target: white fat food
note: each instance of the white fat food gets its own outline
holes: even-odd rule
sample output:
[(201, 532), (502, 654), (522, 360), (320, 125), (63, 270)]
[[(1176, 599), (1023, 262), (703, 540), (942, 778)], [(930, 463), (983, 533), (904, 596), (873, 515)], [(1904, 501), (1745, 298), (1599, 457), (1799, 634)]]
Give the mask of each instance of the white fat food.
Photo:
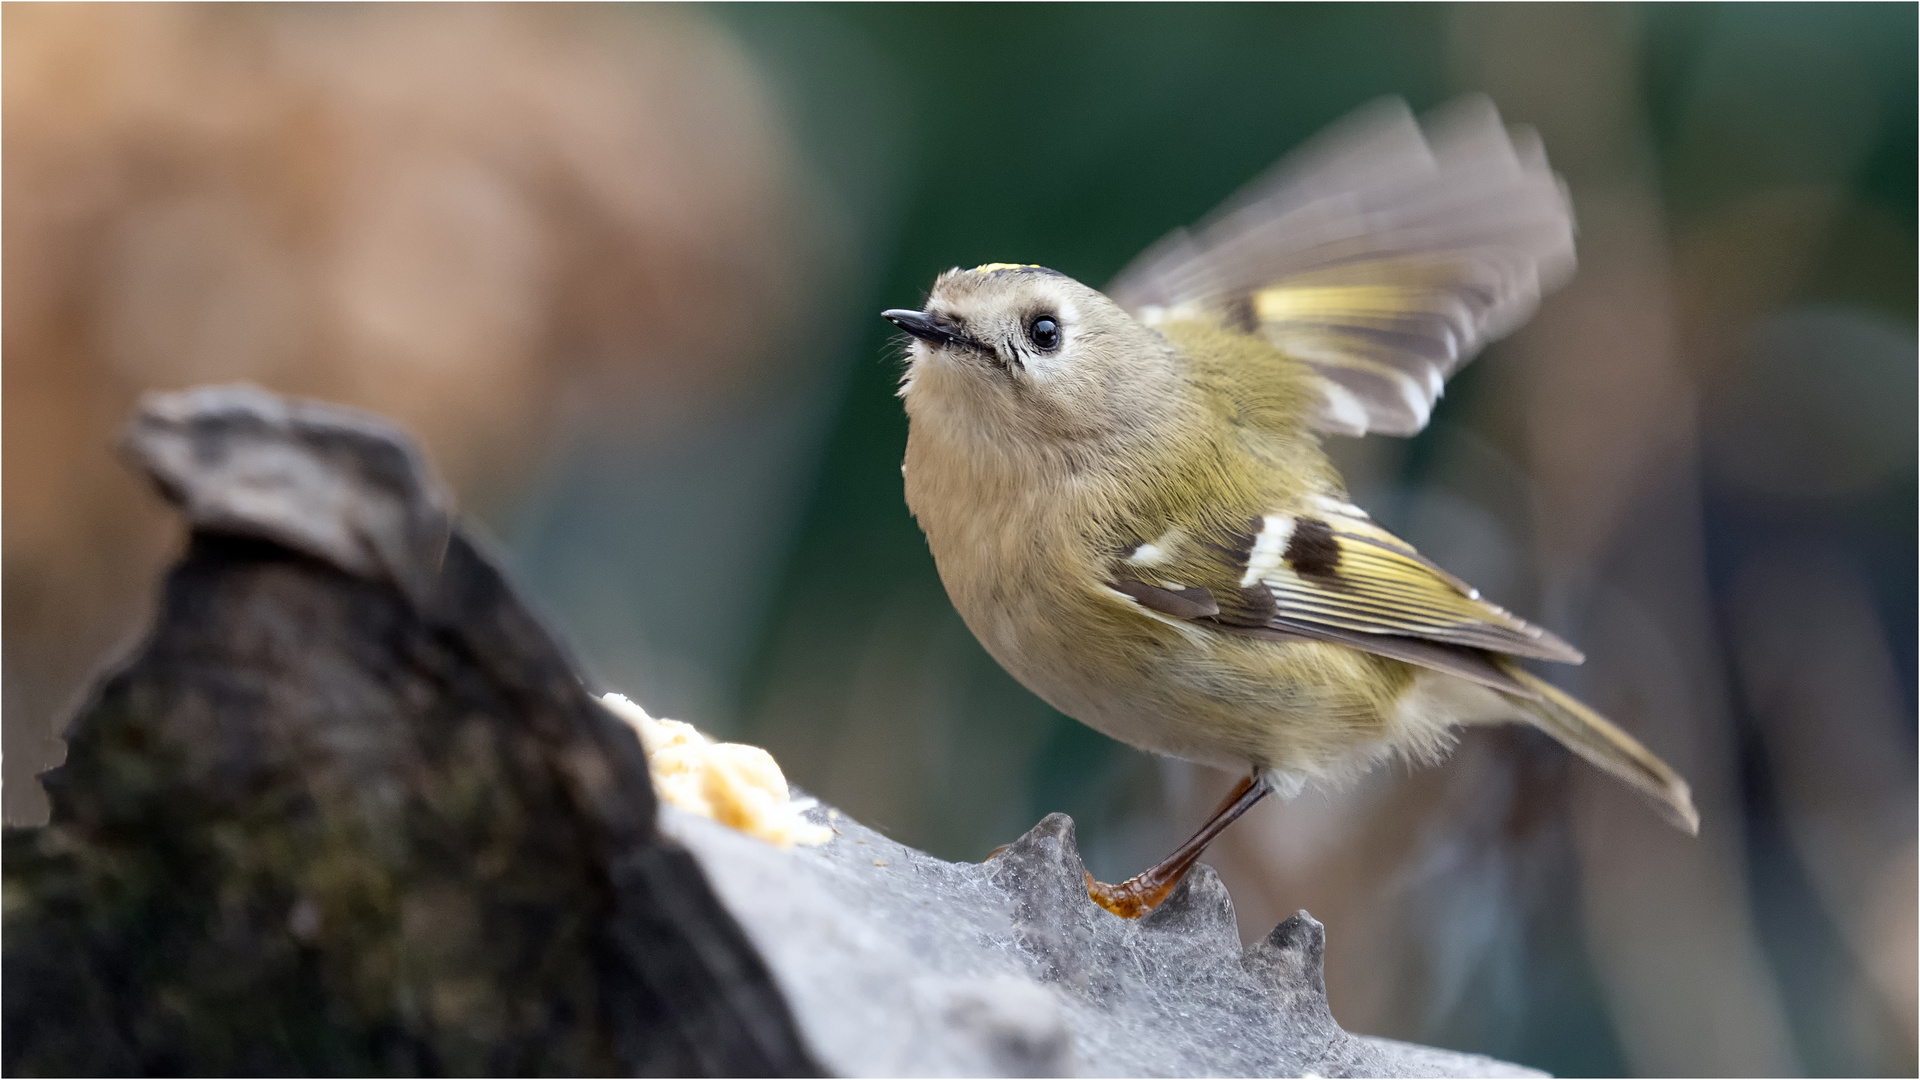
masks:
[(1248, 556), (1247, 569), (1240, 582), (1241, 588), (1248, 588), (1261, 581), (1266, 580), (1277, 572), (1294, 530), (1296, 520), (1287, 516), (1265, 516), (1263, 526)]
[(763, 749), (743, 744), (716, 742), (689, 724), (652, 717), (624, 695), (609, 692), (599, 699), (607, 709), (634, 729), (646, 754), (653, 785), (663, 803), (724, 824), (782, 848), (826, 843), (832, 836), (830, 828), (807, 821), (802, 814), (816, 804), (812, 799), (793, 799), (779, 764)]

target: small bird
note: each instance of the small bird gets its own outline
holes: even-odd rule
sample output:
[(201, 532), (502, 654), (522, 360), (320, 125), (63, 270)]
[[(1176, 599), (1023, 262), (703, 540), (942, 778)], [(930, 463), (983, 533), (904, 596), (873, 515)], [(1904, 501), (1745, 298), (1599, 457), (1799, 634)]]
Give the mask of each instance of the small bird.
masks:
[(1450, 373), (1521, 322), (1573, 272), (1573, 222), (1566, 191), (1531, 130), (1506, 127), (1487, 98), (1470, 96), (1419, 122), (1398, 100), (1367, 106), (1295, 152), (1196, 227), (1154, 244), (1103, 293), (1043, 266), (996, 263), (940, 274), (923, 309), (882, 312), (911, 339), (900, 393), (911, 423), (903, 469), (906, 496), (957, 610), (990, 654), (1023, 684), (1065, 714), (1139, 749), (1240, 772), (1246, 777), (1195, 837), (1157, 866), (1116, 886), (1088, 880), (1090, 895), (1114, 913), (1135, 918), (1163, 900), (1218, 833), (1266, 794), (1352, 777), (1393, 753), (1433, 762), (1451, 746), (1454, 724), (1529, 723), (1649, 797), (1678, 828), (1698, 832), (1687, 783), (1627, 733), (1517, 663), (1520, 658), (1580, 664), (1584, 656), (1558, 637), (1509, 613), (1378, 525), (1350, 501), (1320, 437), (1421, 431)]

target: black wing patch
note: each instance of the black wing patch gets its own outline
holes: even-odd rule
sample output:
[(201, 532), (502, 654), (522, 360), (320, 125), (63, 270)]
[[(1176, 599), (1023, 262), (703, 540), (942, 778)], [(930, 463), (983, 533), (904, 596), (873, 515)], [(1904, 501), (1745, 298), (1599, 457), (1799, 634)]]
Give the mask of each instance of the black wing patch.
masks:
[(1134, 544), (1117, 558), (1107, 584), (1152, 612), (1225, 632), (1281, 640), (1314, 640), (1335, 643), (1441, 671), (1523, 697), (1537, 696), (1492, 659), (1502, 654), (1577, 663), (1584, 657), (1565, 642), (1502, 609), (1340, 500), (1322, 497), (1311, 514), (1262, 516), (1230, 534), (1207, 538), (1172, 529), (1153, 542)]

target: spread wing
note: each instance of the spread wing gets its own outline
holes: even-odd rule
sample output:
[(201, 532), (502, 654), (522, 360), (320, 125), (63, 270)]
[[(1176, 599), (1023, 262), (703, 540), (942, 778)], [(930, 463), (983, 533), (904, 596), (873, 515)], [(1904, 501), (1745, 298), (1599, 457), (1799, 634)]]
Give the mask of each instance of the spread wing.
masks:
[(1566, 642), (1494, 605), (1345, 502), (1321, 498), (1310, 512), (1257, 517), (1235, 535), (1193, 536), (1172, 533), (1138, 545), (1114, 560), (1109, 585), (1150, 611), (1231, 632), (1332, 641), (1457, 675), (1532, 697), (1488, 657), (1488, 653), (1579, 663), (1585, 658)]
[(1192, 230), (1178, 230), (1142, 254), (1107, 289), (1108, 296), (1147, 322), (1196, 316), (1247, 327), (1310, 366), (1321, 379), (1325, 398), (1317, 423), (1324, 431), (1355, 435), (1376, 431), (1407, 436), (1423, 429), (1449, 374), (1530, 317), (1542, 295), (1564, 283), (1573, 270), (1573, 221), (1566, 193), (1531, 129), (1505, 127), (1490, 101), (1479, 96), (1460, 99), (1431, 115), (1423, 128), (1397, 98), (1363, 108), (1288, 157)]

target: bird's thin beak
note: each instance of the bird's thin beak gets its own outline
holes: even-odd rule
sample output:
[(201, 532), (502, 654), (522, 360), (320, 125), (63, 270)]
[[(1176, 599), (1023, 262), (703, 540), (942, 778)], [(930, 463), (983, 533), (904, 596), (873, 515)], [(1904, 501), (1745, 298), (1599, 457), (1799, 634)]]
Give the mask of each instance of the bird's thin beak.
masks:
[(888, 320), (901, 330), (916, 338), (937, 345), (959, 345), (972, 346), (972, 342), (942, 326), (925, 312), (907, 309), (890, 309), (882, 312), (882, 317)]

